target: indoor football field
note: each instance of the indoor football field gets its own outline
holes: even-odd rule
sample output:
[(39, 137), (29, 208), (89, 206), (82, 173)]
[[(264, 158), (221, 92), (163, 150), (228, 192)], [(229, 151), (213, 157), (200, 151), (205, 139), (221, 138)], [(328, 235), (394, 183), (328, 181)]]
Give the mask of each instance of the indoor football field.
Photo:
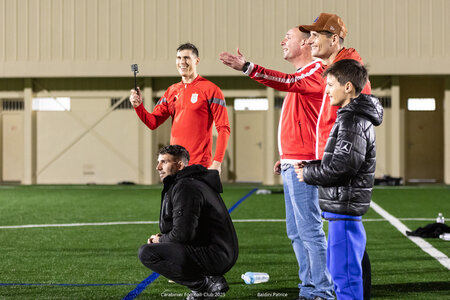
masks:
[[(156, 275), (141, 264), (137, 256), (138, 248), (145, 243), (150, 235), (159, 232), (158, 224), (161, 186), (121, 185), (37, 185), (33, 186), (0, 186), (0, 299), (184, 299), (189, 292), (186, 288), (170, 282), (165, 278)], [(410, 239), (404, 235), (404, 228), (413, 230), (434, 222), (440, 211), (450, 224), (450, 186), (432, 187), (375, 187), (372, 207), (363, 219), (367, 235), (367, 251), (370, 257), (372, 270), (372, 299), (450, 299), (450, 242), (439, 239)], [(281, 186), (268, 187), (272, 194), (260, 194), (254, 191), (267, 187), (240, 184), (224, 186), (223, 198), (231, 213), (238, 236), (240, 252), (237, 264), (225, 275), (231, 288), (223, 299), (294, 299), (298, 292), (298, 266), (285, 229), (284, 199)], [(240, 275), (248, 271), (267, 272), (271, 279), (266, 283), (246, 286)], [(324, 222), (325, 231), (328, 225)]]

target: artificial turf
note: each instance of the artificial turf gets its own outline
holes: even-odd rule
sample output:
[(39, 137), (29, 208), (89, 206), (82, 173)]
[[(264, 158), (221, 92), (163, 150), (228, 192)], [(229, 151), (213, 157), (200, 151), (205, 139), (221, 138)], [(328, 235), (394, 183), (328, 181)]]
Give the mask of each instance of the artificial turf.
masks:
[[(133, 224), (125, 225), (0, 229), (0, 299), (122, 299), (152, 272), (144, 267), (137, 258), (137, 250), (151, 234), (158, 232), (158, 224)], [(158, 221), (161, 186), (39, 186), (0, 186), (0, 226), (34, 224), (64, 224), (69, 223), (135, 221)], [(386, 221), (364, 222), (367, 234), (367, 248), (372, 264), (372, 295), (374, 299), (450, 299), (450, 271), (411, 242)], [(286, 236), (284, 221), (269, 222), (235, 222), (240, 248), (239, 258), (234, 268), (225, 275), (231, 288), (224, 299), (294, 299), (298, 292), (298, 267), (290, 242)], [(450, 189), (445, 186), (426, 188), (397, 188), (375, 189), (373, 200), (394, 216), (400, 218), (435, 218), (440, 211), (450, 219)], [(234, 220), (251, 219), (285, 219), (283, 194), (276, 193), (268, 195), (252, 195), (230, 214)], [(169, 282), (163, 277), (159, 277), (144, 290), (136, 299), (183, 299), (189, 291), (185, 288)], [(226, 185), (223, 197), (228, 208), (255, 187), (242, 185)], [(247, 271), (267, 272), (270, 276), (269, 282), (256, 285), (245, 285), (239, 276)], [(435, 247), (448, 256), (450, 252), (450, 242), (434, 239), (426, 239)], [(411, 230), (433, 221), (403, 221)], [(382, 219), (371, 208), (364, 219)], [(282, 187), (268, 187), (275, 191), (280, 191)], [(42, 284), (38, 285), (22, 285), (18, 284)]]

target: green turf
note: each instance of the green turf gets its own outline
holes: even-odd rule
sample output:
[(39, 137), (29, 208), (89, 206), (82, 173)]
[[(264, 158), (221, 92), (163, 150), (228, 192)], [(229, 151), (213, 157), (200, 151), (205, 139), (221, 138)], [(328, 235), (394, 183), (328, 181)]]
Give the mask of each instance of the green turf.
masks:
[[(127, 283), (138, 284), (152, 272), (142, 266), (137, 257), (137, 251), (140, 245), (146, 242), (148, 236), (158, 231), (157, 224), (131, 225), (0, 229), (0, 283), (83, 284), (112, 284)], [(0, 225), (45, 224), (158, 220), (161, 186), (0, 186)], [(386, 221), (364, 222), (367, 234), (367, 248), (372, 262), (372, 295), (374, 299), (450, 299), (450, 271), (421, 250)], [(240, 245), (239, 259), (234, 267), (226, 276), (231, 288), (224, 299), (294, 299), (298, 292), (298, 267), (289, 241), (286, 236), (284, 222), (259, 222), (255, 223), (235, 223)], [(394, 216), (400, 218), (435, 218), (440, 211), (450, 220), (450, 189), (446, 187), (432, 188), (415, 188), (375, 189), (373, 200)], [(0, 299), (121, 299), (136, 286), (0, 286)], [(253, 194), (232, 213), (232, 219), (281, 219), (285, 218), (283, 194), (259, 195)], [(183, 299), (188, 290), (159, 277), (136, 299)], [(226, 185), (223, 197), (229, 208), (254, 187), (243, 185)], [(270, 281), (264, 284), (245, 285), (239, 276), (247, 271), (258, 271), (270, 273)], [(450, 242), (434, 239), (426, 240), (449, 257), (450, 253)], [(426, 221), (403, 221), (411, 229), (431, 223)], [(382, 219), (372, 208), (366, 215), (364, 219)], [(280, 191), (281, 187), (269, 187), (275, 191)], [(275, 294), (279, 297), (266, 297)]]

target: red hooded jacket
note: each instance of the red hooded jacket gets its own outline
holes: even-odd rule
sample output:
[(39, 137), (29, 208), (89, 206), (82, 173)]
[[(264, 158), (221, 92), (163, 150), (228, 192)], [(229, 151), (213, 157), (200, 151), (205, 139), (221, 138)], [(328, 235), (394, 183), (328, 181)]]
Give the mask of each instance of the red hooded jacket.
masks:
[[(338, 106), (330, 106), (330, 100), (327, 94), (324, 94), (321, 108), (319, 114), (316, 131), (316, 159), (322, 159), (324, 151), (325, 145), (332, 127), (335, 122), (337, 115)], [(362, 60), (360, 56), (356, 50), (352, 48), (343, 48), (338, 54), (334, 60), (333, 63), (343, 59), (354, 59), (362, 64)], [(364, 94), (371, 94), (371, 88), (369, 80), (361, 93)]]

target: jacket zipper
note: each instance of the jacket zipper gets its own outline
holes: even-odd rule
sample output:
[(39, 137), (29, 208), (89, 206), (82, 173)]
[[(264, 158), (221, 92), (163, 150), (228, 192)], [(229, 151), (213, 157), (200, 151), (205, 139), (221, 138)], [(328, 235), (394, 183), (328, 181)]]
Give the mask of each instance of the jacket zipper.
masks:
[(304, 142), (302, 132), (302, 126), (300, 121), (298, 121), (298, 123), (300, 131), (300, 139), (303, 146), (304, 144)]

